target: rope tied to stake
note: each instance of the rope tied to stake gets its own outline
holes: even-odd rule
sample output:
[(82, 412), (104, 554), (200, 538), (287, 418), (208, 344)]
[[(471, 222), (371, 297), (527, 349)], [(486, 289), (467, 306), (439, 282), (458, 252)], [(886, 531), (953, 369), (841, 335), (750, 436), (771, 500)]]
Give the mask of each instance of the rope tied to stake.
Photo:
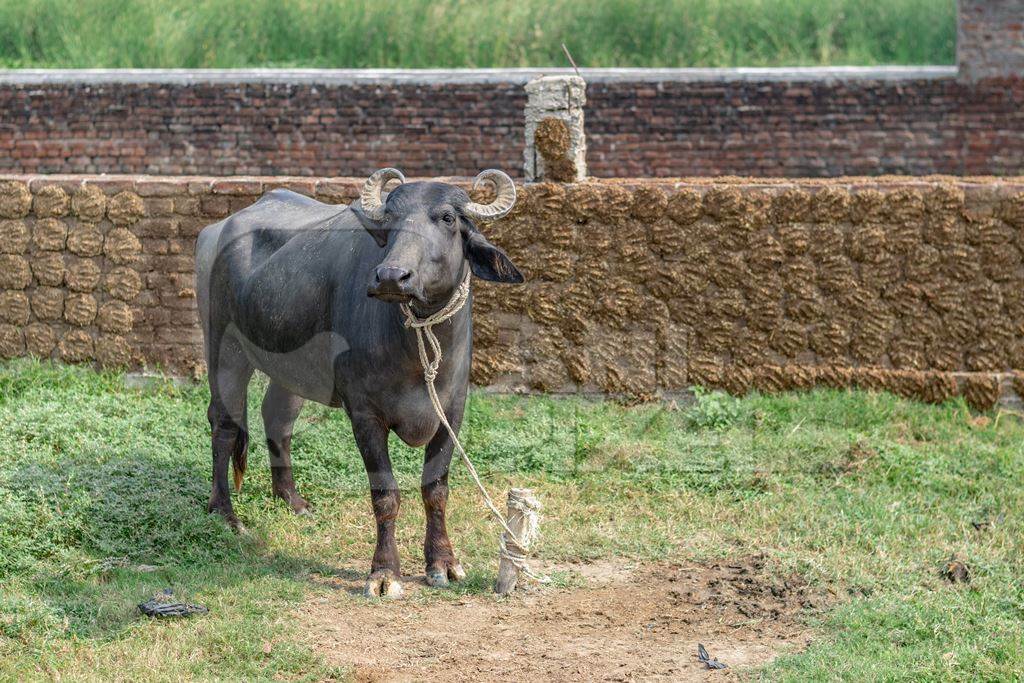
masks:
[(499, 544), (502, 550), (495, 587), (496, 592), (506, 594), (515, 588), (520, 573), (530, 578), (544, 582), (549, 581), (548, 577), (538, 578), (531, 572), (526, 564), (527, 549), (539, 535), (540, 503), (528, 489), (513, 489), (508, 492), (508, 516), (506, 529), (512, 527), (518, 530), (518, 534), (502, 533)]
[(534, 499), (524, 502), (519, 498), (510, 497), (510, 507), (523, 516), (524, 527), (521, 536), (514, 532), (491, 498), (446, 416), (435, 387), (435, 381), (443, 356), (440, 344), (432, 328), (436, 325), (449, 320), (464, 307), (469, 298), (471, 271), (467, 269), (466, 275), (444, 307), (425, 318), (418, 318), (407, 303), (398, 305), (405, 318), (403, 326), (415, 332), (419, 356), (423, 370), (427, 391), (436, 414), (451, 438), (454, 446), (482, 497), (484, 504), (505, 531), (499, 538), (500, 557), (511, 563), (523, 574), (531, 579), (541, 583), (548, 583), (551, 578), (534, 573), (527, 564), (526, 551), (539, 534), (539, 503)]

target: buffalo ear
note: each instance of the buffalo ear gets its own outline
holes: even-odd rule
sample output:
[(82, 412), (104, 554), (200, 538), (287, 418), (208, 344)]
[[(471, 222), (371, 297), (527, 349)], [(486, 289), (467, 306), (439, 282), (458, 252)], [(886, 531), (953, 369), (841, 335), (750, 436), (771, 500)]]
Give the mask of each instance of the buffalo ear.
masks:
[(469, 231), (466, 240), (466, 254), (474, 275), (484, 280), (497, 282), (518, 284), (524, 282), (524, 277), (503, 250), (493, 245), (480, 233), (476, 231)]
[(365, 214), (359, 202), (353, 202), (349, 207), (365, 229), (366, 229), (380, 247), (384, 247), (387, 243), (387, 230), (382, 227), (383, 222), (374, 221)]

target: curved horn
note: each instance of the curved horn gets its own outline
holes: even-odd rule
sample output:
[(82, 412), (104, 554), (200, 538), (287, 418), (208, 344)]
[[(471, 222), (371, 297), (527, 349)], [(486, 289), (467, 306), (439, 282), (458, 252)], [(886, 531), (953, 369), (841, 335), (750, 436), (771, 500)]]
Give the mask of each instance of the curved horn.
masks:
[(516, 200), (516, 190), (512, 179), (502, 171), (494, 169), (482, 171), (474, 180), (473, 189), (478, 188), (484, 180), (489, 180), (494, 185), (497, 192), (495, 200), (488, 205), (470, 202), (465, 205), (462, 211), (471, 218), (483, 220), (489, 220), (499, 218), (507, 214), (512, 208)]
[(384, 218), (384, 206), (381, 199), (381, 193), (385, 185), (392, 179), (398, 179), (401, 184), (405, 182), (404, 176), (398, 169), (388, 167), (378, 170), (368, 177), (360, 193), (361, 206), (366, 216), (378, 222)]

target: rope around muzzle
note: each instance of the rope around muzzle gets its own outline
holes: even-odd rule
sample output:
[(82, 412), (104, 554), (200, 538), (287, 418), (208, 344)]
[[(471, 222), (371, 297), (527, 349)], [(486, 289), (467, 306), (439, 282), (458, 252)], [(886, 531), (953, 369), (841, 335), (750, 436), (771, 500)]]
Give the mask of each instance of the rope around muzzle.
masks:
[(506, 532), (499, 537), (500, 556), (514, 565), (522, 574), (535, 581), (545, 583), (551, 581), (549, 577), (536, 574), (530, 568), (526, 560), (526, 550), (539, 534), (535, 508), (518, 510), (518, 514), (528, 515), (530, 523), (525, 526), (521, 539), (512, 530), (486, 490), (476, 470), (446, 416), (435, 387), (435, 381), (443, 356), (440, 344), (432, 328), (450, 319), (463, 308), (469, 298), (471, 270), (467, 269), (466, 275), (455, 291), (452, 297), (442, 309), (422, 319), (417, 317), (408, 304), (403, 303), (398, 306), (405, 317), (404, 326), (414, 330), (428, 394), (436, 414), (448, 433), (456, 450), (471, 476), (487, 508)]

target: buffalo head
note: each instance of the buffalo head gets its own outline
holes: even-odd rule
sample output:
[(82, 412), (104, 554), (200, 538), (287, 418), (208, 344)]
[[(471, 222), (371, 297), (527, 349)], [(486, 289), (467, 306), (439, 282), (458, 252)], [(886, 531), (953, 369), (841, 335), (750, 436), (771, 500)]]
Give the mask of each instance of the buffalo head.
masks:
[[(463, 189), (446, 183), (436, 182), (405, 183), (403, 173), (387, 167), (372, 174), (363, 187), (358, 205), (353, 203), (353, 210), (380, 247), (385, 251), (368, 284), (367, 295), (386, 301), (406, 303), (415, 301), (428, 307), (444, 302), (461, 280), (466, 261), (475, 276), (495, 282), (522, 283), (523, 276), (505, 253), (486, 239), (473, 222), (501, 217), (510, 211), (516, 199), (515, 185), (506, 174), (497, 170), (484, 171), (474, 180), (474, 188), (486, 181), (493, 183), (497, 191), (496, 199), (490, 204), (473, 203)], [(401, 183), (382, 200), (381, 191), (391, 179)]]

